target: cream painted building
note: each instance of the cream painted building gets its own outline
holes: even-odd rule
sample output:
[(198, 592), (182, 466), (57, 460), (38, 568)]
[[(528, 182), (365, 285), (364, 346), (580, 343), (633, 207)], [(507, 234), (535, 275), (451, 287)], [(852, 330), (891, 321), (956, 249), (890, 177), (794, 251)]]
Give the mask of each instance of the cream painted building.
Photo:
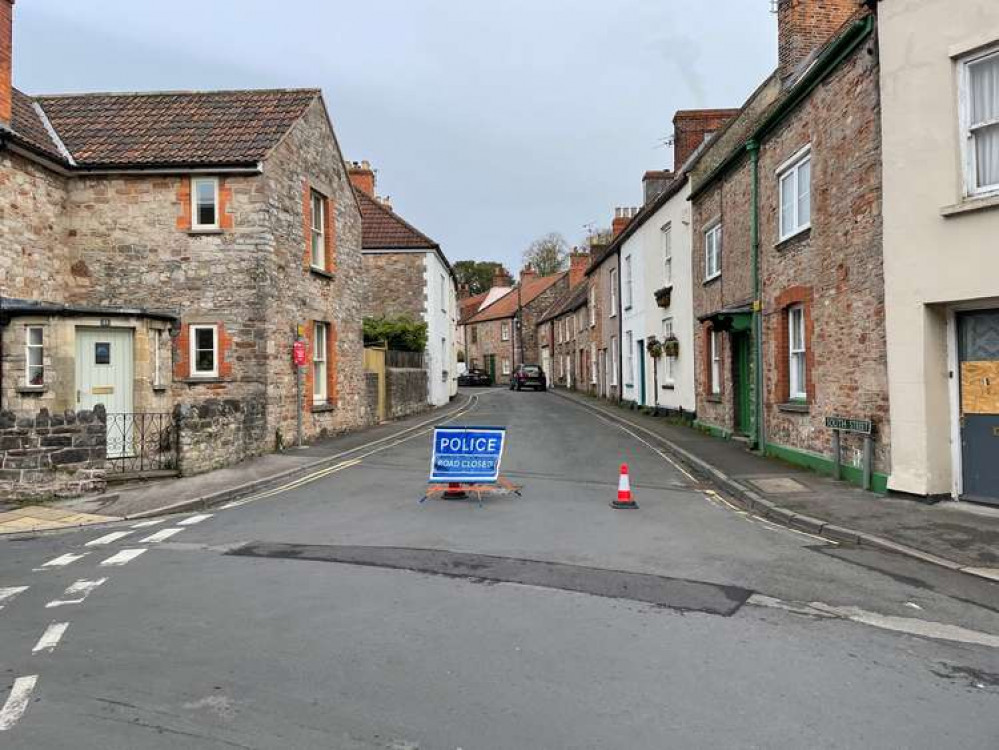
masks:
[(890, 489), (921, 495), (947, 495), (999, 504), (999, 3), (994, 0), (890, 0), (878, 4), (883, 123), (884, 245), (892, 460)]

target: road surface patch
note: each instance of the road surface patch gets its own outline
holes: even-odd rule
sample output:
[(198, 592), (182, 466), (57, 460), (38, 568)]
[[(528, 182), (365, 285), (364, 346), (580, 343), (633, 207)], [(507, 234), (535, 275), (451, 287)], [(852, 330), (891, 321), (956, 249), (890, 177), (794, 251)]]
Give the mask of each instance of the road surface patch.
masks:
[(437, 550), (407, 548), (294, 544), (254, 542), (225, 554), (237, 556), (326, 562), (395, 569), (482, 581), (522, 584), (649, 603), (675, 610), (731, 616), (748, 600), (753, 592), (738, 587), (632, 572), (587, 567), (559, 563)]
[(40, 506), (30, 506), (11, 511), (0, 513), (0, 534), (24, 533), (30, 531), (37, 531), (68, 528), (78, 526), (104, 523), (119, 520), (117, 517), (80, 513), (72, 511)]

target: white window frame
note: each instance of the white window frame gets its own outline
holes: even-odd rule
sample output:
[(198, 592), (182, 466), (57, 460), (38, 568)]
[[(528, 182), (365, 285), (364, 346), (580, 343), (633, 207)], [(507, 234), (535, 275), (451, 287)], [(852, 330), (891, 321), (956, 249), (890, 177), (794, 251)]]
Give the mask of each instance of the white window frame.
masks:
[(502, 374), (507, 376), (511, 374), (511, 366), (509, 358), (503, 358), (502, 363)]
[[(663, 354), (664, 364), (664, 381), (668, 384), (675, 384), (675, 376), (677, 357)], [(673, 335), (673, 319), (670, 315), (662, 320), (662, 332), (664, 341)]]
[(328, 356), (329, 324), (324, 321), (313, 321), (313, 349), (312, 356), (313, 378), (313, 403), (317, 405), (326, 404), (328, 400)]
[(720, 332), (712, 329), (710, 333), (710, 391), (712, 395), (720, 395), (721, 391), (721, 373)]
[[(811, 228), (811, 145), (809, 144), (799, 151), (776, 170), (777, 180), (778, 228), (779, 242), (784, 241)], [(783, 190), (785, 182), (791, 182), (793, 186), (793, 220), (788, 231), (784, 232), (784, 217)], [(807, 164), (809, 168), (809, 178), (807, 188), (809, 199), (809, 214), (804, 222), (799, 214), (800, 204), (802, 196), (800, 180), (802, 168)]]
[(722, 242), (722, 227), (720, 221), (716, 221), (704, 231), (705, 253), (705, 283), (721, 276), (722, 268), (721, 264)]
[[(218, 324), (190, 324), (189, 329), (189, 346), (190, 376), (196, 378), (218, 377), (219, 365)], [(211, 371), (199, 370), (197, 366), (197, 334), (198, 330), (210, 330), (212, 334), (213, 367)]]
[[(326, 270), (326, 225), (327, 197), (316, 189), (310, 188), (310, 267), (320, 270)], [(317, 263), (317, 245), (319, 258)], [(319, 223), (316, 222), (318, 212)]]
[(987, 48), (960, 58), (959, 93), (962, 161), (964, 168), (965, 196), (974, 198), (993, 195), (999, 193), (999, 183), (979, 187), (977, 175), (978, 170), (975, 143), (975, 130), (999, 125), (999, 120), (980, 123), (971, 123), (972, 103), (970, 81), (970, 69), (976, 64), (999, 55), (999, 44), (995, 44)]
[[(44, 364), (45, 344), (45, 330), (44, 326), (38, 325), (27, 325), (25, 328), (25, 386), (29, 388), (43, 388), (45, 384), (45, 368)], [(40, 364), (35, 365), (31, 365), (31, 354), (32, 350), (38, 350), (40, 353)], [(41, 375), (41, 382), (33, 384), (31, 374), (33, 368), (39, 370)], [(31, 340), (33, 331), (38, 331), (41, 343), (37, 344), (33, 344)]]
[(597, 361), (597, 345), (595, 342), (591, 342), (590, 347), (590, 360), (591, 380), (591, 384), (595, 386), (598, 382)]
[(633, 388), (635, 379), (634, 366), (635, 353), (634, 352), (634, 337), (630, 330), (625, 333), (625, 345), (627, 353), (626, 359), (625, 378), (625, 388)]
[(618, 384), (619, 347), (617, 336), (611, 336), (611, 385), (617, 388)]
[[(796, 304), (787, 308), (788, 332), (788, 352), (789, 398), (793, 401), (807, 401), (807, 344), (804, 305)], [(796, 345), (796, 338), (799, 343)]]
[(661, 227), (661, 241), (663, 256), (664, 287), (672, 286), (673, 282), (672, 253), (672, 249), (671, 222), (668, 222)]
[(501, 341), (505, 342), (510, 340), (510, 330), (509, 323), (505, 321), (501, 321)]
[[(199, 177), (191, 177), (191, 226), (193, 230), (219, 230), (220, 224), (219, 178), (215, 177)], [(198, 186), (202, 183), (210, 183), (213, 185), (214, 203), (214, 222), (209, 224), (203, 224), (199, 222), (198, 201)]]
[(589, 292), (589, 324), (591, 328), (595, 327), (597, 322), (596, 299), (596, 287), (591, 285)]
[(610, 293), (610, 308), (608, 317), (613, 318), (617, 316), (618, 298), (618, 270), (613, 268), (609, 270)]
[(164, 386), (162, 375), (162, 355), (163, 337), (164, 333), (163, 329), (153, 329), (153, 378), (152, 387), (157, 388)]
[(633, 307), (634, 299), (632, 254), (624, 257), (624, 309), (629, 310)]
[(441, 311), (445, 313), (447, 312), (448, 294), (447, 296), (446, 278), (443, 272), (440, 276), (441, 307)]

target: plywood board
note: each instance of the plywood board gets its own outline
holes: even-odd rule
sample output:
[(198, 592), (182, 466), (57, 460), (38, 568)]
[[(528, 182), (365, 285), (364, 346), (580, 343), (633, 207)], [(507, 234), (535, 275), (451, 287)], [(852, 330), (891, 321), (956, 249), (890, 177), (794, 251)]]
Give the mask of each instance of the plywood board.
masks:
[(999, 414), (999, 359), (990, 361), (969, 361), (961, 363), (961, 380), (962, 414)]

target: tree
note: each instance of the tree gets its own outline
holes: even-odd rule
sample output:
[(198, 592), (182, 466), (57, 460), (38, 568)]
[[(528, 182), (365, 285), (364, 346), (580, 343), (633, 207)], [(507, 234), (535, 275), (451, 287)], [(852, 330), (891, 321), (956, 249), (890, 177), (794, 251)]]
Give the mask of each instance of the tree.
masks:
[(565, 238), (557, 232), (551, 232), (533, 241), (525, 252), (523, 257), (525, 265), (530, 265), (541, 277), (557, 273), (565, 269), (567, 263), (569, 248)]
[(467, 284), (471, 294), (475, 295), (488, 291), (491, 287), (496, 270), (502, 268), (502, 264), (496, 262), (467, 260), (454, 262), (453, 269), (459, 285)]
[(422, 352), (426, 349), (428, 324), (424, 321), (418, 321), (404, 315), (395, 317), (367, 318), (363, 319), (363, 333), (365, 345), (378, 344), (387, 344), (388, 348), (394, 350), (416, 352)]

